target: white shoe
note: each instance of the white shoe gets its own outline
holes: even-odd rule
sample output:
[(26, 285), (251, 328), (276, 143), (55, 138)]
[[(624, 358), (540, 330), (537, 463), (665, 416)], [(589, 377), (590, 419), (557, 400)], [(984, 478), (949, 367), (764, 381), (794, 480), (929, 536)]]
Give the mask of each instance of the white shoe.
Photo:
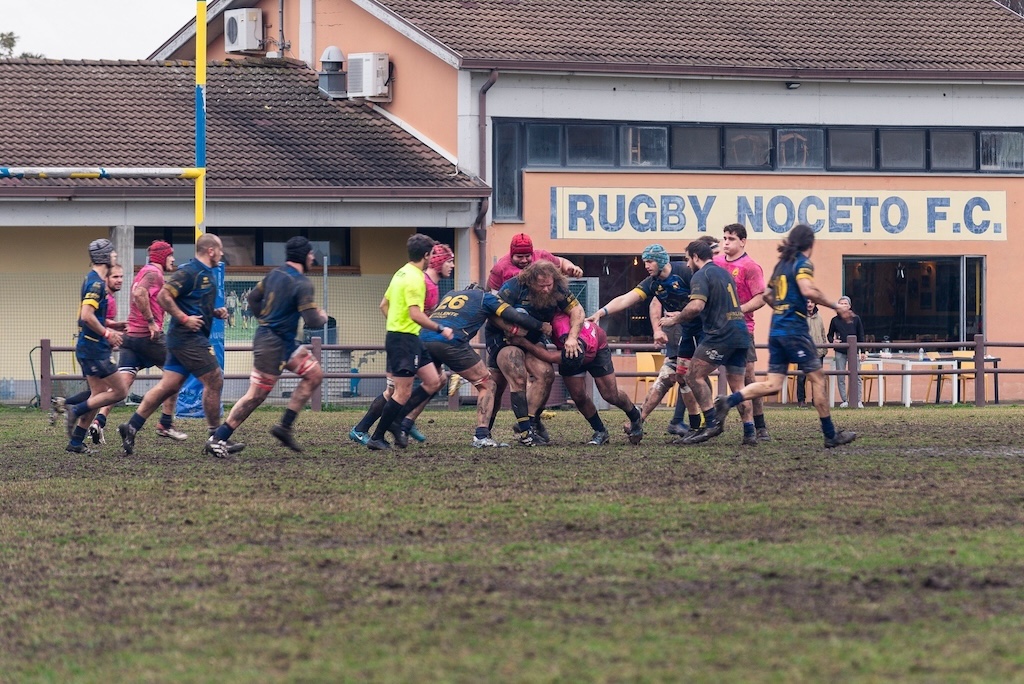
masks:
[(863, 402), (859, 402), (857, 408), (859, 409), (863, 409), (864, 407), (864, 406)]
[(177, 430), (173, 426), (166, 428), (159, 425), (156, 428), (156, 435), (178, 441), (183, 441), (187, 439), (187, 434)]
[(509, 444), (505, 443), (499, 443), (491, 437), (479, 438), (474, 438), (472, 444), (473, 448), (492, 448), (509, 447)]
[(843, 401), (839, 406), (839, 408), (848, 408), (849, 405), (848, 402)]

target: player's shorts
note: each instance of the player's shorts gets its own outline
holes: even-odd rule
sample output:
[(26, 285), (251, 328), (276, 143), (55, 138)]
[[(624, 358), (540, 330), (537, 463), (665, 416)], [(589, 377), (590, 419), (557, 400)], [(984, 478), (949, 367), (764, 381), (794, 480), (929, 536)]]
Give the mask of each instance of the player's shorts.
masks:
[(757, 362), (757, 356), (754, 337), (752, 332), (750, 334), (750, 345), (747, 352), (746, 361), (748, 364)]
[(506, 339), (503, 331), (494, 331), (489, 327), (485, 327), (485, 343), (488, 368), (499, 369), (497, 358), (499, 352), (509, 345)]
[(214, 370), (219, 368), (219, 363), (214, 351), (207, 338), (197, 335), (168, 344), (168, 351), (163, 370), (185, 375), (193, 375), (198, 378), (207, 374)]
[(295, 339), (288, 340), (276, 334), (268, 328), (260, 325), (255, 334), (253, 340), (253, 366), (259, 372), (270, 375), (280, 376), (289, 360), (301, 344)]
[(127, 372), (136, 372), (153, 366), (163, 368), (167, 355), (166, 341), (161, 331), (155, 340), (148, 336), (140, 337), (124, 335), (119, 358), (118, 369)]
[(674, 349), (670, 344), (667, 348), (668, 352), (667, 356), (673, 356), (685, 358), (693, 358), (697, 345), (697, 341), (701, 339), (703, 335), (702, 325), (699, 318), (698, 319), (681, 324), (681, 332), (678, 344)]
[(424, 342), (424, 347), (436, 364), (444, 363), (456, 373), (461, 373), (481, 362), (479, 354), (473, 349), (468, 341), (452, 342), (443, 342), (435, 340)]
[(713, 343), (709, 343), (705, 340), (698, 345), (693, 358), (702, 360), (714, 366), (725, 366), (727, 374), (741, 374), (745, 372), (748, 347), (718, 347)]
[(92, 377), (105, 378), (117, 372), (117, 368), (109, 357), (93, 358), (84, 357), (76, 353), (77, 360), (82, 370), (82, 374), (87, 377)]
[(769, 337), (769, 354), (768, 373), (775, 374), (788, 374), (790, 364), (796, 364), (798, 368), (806, 374), (822, 369), (822, 360), (813, 341), (809, 335), (789, 335), (783, 336)]
[(570, 375), (563, 372), (559, 366), (559, 374), (565, 377), (572, 377), (581, 376), (588, 373), (595, 378), (604, 377), (615, 372), (613, 364), (611, 350), (606, 346), (598, 350), (593, 360), (586, 364)]
[(388, 331), (385, 338), (386, 366), (387, 372), (396, 377), (414, 377), (419, 369), (433, 362), (431, 357), (421, 343), (419, 336), (414, 334)]

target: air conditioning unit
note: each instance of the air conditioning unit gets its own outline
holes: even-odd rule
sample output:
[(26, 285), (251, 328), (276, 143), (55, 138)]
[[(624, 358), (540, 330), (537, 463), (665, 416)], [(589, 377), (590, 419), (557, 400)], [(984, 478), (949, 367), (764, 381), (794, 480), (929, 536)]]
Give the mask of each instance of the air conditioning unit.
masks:
[(262, 10), (254, 8), (241, 9), (230, 10), (224, 11), (224, 39), (226, 52), (235, 52), (258, 51), (264, 47), (263, 33), (264, 29)]
[(389, 59), (387, 53), (374, 52), (372, 53), (352, 53), (348, 56), (347, 85), (347, 94), (349, 98), (386, 99), (390, 101), (389, 82)]

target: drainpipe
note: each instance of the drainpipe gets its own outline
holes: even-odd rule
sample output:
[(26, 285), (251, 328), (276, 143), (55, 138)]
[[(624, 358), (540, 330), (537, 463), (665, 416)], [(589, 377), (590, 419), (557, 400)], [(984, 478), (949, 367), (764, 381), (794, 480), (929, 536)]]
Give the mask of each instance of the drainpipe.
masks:
[[(489, 89), (494, 85), (498, 78), (498, 69), (492, 69), (487, 80), (480, 90), (478, 97), (478, 157), (478, 176), (486, 182), (487, 136), (486, 95)], [(473, 225), (473, 230), (478, 242), (478, 262), (481, 288), (486, 289), (486, 280), (488, 271), (486, 240), (487, 236), (486, 223), (486, 217), (489, 207), (489, 198), (485, 198), (481, 201), (480, 210)]]
[(279, 58), (285, 58), (285, 51), (286, 47), (291, 47), (285, 45), (284, 14), (284, 6), (285, 0), (279, 0), (279, 35), (278, 42)]

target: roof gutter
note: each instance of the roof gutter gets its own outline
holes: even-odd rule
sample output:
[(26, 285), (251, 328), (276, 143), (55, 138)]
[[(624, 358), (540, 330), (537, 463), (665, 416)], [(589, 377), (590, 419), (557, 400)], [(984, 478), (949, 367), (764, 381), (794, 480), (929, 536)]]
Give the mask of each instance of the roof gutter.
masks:
[[(449, 188), (406, 186), (343, 188), (280, 187), (275, 188), (241, 187), (232, 188), (214, 187), (206, 189), (208, 199), (221, 201), (246, 200), (317, 202), (349, 202), (395, 200), (439, 202), (480, 200), (486, 202), (492, 190), (483, 185), (469, 187)], [(140, 201), (151, 200), (189, 200), (194, 198), (194, 190), (191, 185), (159, 186), (107, 186), (41, 185), (0, 186), (0, 200), (104, 200), (119, 199)]]
[(499, 60), (482, 58), (465, 58), (460, 67), (469, 70), (501, 70), (505, 72), (528, 73), (631, 75), (639, 77), (667, 76), (721, 79), (805, 80), (842, 82), (890, 81), (927, 83), (941, 82), (973, 84), (986, 83), (1002, 83), (1017, 84), (1024, 83), (1024, 71), (1010, 69), (1006, 70), (928, 69), (915, 68), (895, 69), (730, 67), (721, 65), (694, 65), (635, 63), (548, 61), (524, 59)]
[[(486, 94), (498, 79), (499, 73), (496, 68), (491, 70), (489, 77), (480, 90), (478, 96), (478, 175), (481, 180), (486, 182), (485, 170), (487, 159), (487, 133)], [(480, 203), (480, 208), (472, 229), (478, 241), (478, 260), (479, 276), (482, 287), (487, 271), (487, 248), (486, 244), (487, 236), (486, 218), (489, 208), (489, 196), (483, 198)]]

